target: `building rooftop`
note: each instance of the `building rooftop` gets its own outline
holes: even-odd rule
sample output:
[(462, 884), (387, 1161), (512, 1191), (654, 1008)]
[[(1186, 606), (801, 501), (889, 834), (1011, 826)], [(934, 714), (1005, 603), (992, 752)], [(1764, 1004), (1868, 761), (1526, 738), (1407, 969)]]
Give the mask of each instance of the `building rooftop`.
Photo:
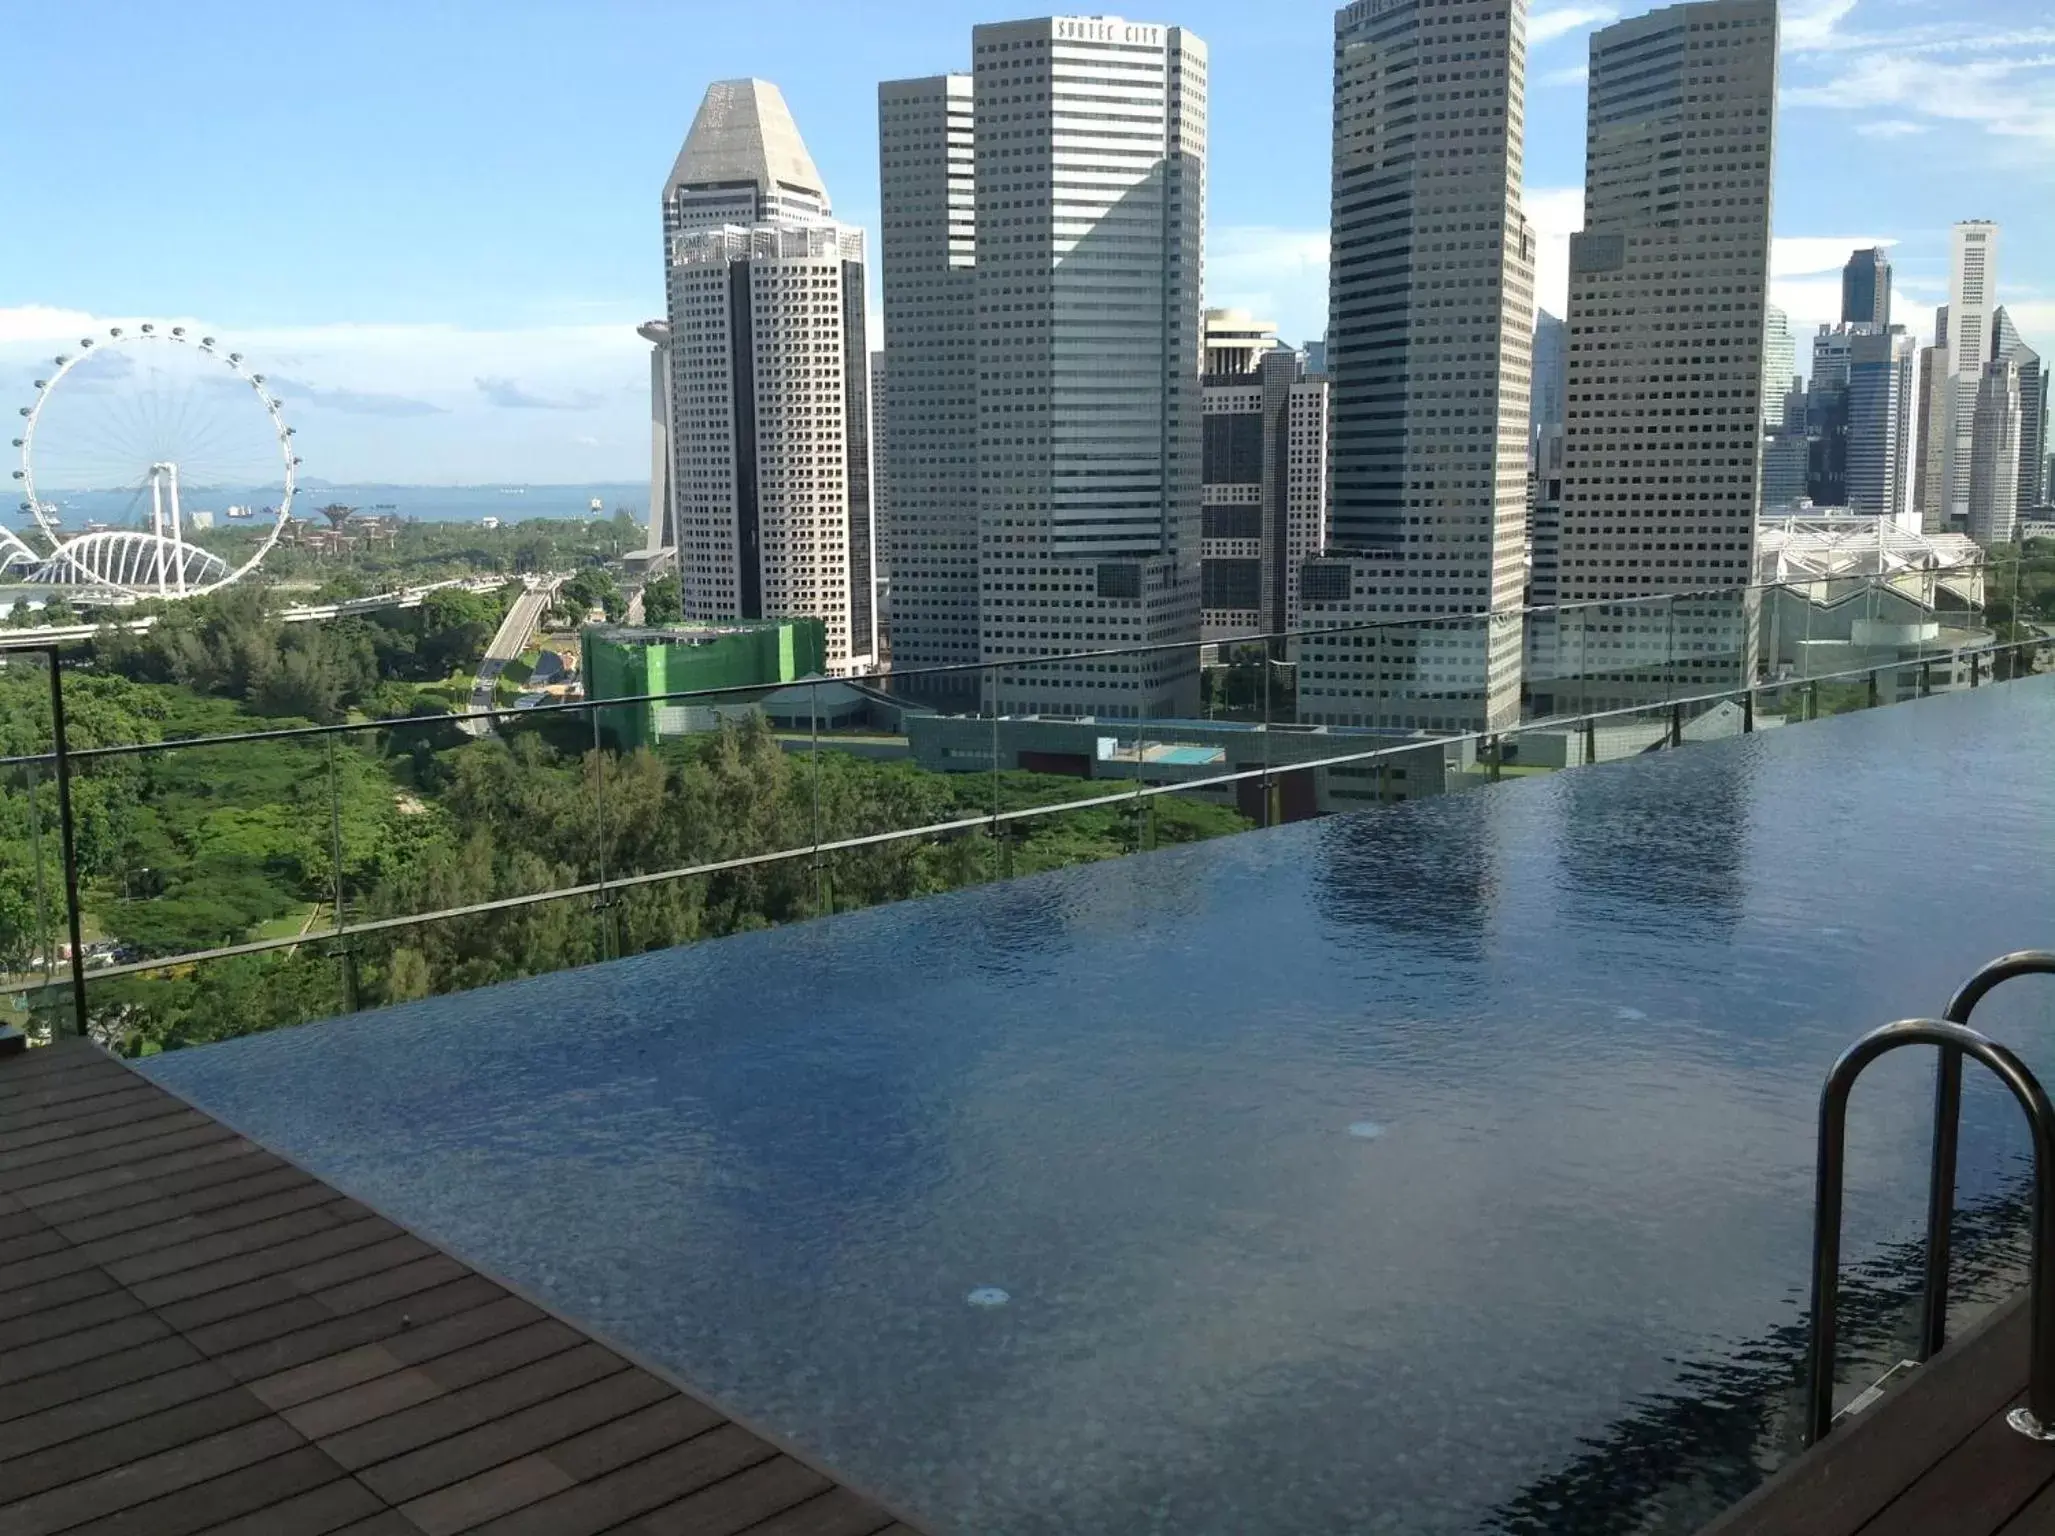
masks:
[(716, 81), (708, 87), (665, 186), (665, 194), (682, 185), (703, 185), (741, 182), (752, 183), (766, 196), (782, 187), (816, 194), (825, 204), (827, 191), (778, 87), (759, 79)]
[[(1827, 1062), (1877, 1022), (1931, 1011), (1993, 953), (2044, 942), (2055, 886), (2044, 834), (2055, 825), (2055, 680), (2039, 679), (1004, 883), (149, 1058), (141, 1070), (343, 1191), (635, 1353), (943, 1533), (1193, 1533), (1562, 1531), (1561, 1473), (1622, 1529), (1682, 1529), (1736, 1497), (1784, 1453), (1758, 1403), (1719, 1390), (1739, 1372), (1791, 1380), (1808, 1263), (1816, 1099)], [(1911, 1065), (1864, 1083), (1852, 1168), (1848, 1257), (1880, 1265), (1924, 1214), (1928, 1079)], [(1972, 1095), (1963, 1158), (1966, 1199), (2003, 1182), (2003, 1111)], [(2026, 999), (1997, 996), (1979, 1026), (2016, 1038)], [(1659, 1446), (1628, 1427), (1671, 1404)]]

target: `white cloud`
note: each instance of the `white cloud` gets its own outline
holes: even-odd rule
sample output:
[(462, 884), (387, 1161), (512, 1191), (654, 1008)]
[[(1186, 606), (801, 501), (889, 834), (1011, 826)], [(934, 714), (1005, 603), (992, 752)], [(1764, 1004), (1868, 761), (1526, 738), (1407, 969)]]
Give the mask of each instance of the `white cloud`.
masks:
[(1589, 63), (1578, 64), (1546, 72), (1539, 77), (1537, 84), (1543, 86), (1560, 86), (1581, 85), (1589, 80)]
[(1206, 305), (1239, 308), (1278, 325), (1281, 338), (1292, 343), (1321, 335), (1326, 328), (1329, 245), (1327, 231), (1263, 226), (1228, 226), (1210, 232), (1206, 257)]
[(2055, 142), (2055, 27), (1988, 26), (1968, 17), (1906, 26), (1859, 29), (1845, 25), (1855, 13), (1857, 0), (1793, 0), (1783, 11), (1781, 36), (1785, 54), (1784, 105), (1869, 113), (1897, 108), (1898, 116), (1860, 124), (1858, 131), (1880, 137), (1906, 136), (1938, 122), (1961, 124), (2005, 141), (2027, 140), (2018, 159), (2028, 169), (2045, 173), (2055, 162), (2047, 152)]
[(1526, 32), (1529, 47), (1538, 47), (1575, 32), (1610, 23), (1618, 19), (1620, 12), (1610, 5), (1573, 4), (1534, 12), (1529, 17)]
[(1569, 236), (1583, 226), (1583, 189), (1574, 186), (1555, 188), (1529, 188), (1523, 194), (1523, 205), (1528, 221), (1535, 228), (1537, 243), (1535, 290), (1537, 307), (1561, 317), (1566, 313)]
[[(648, 473), (648, 349), (629, 323), (481, 329), (435, 324), (356, 324), (218, 329), (189, 317), (158, 316), (156, 321), (214, 334), (277, 379), (307, 475), (336, 481), (457, 482), (635, 480)], [(136, 326), (140, 319), (31, 305), (0, 309), (0, 392), (11, 398), (39, 363), (112, 325)], [(587, 412), (577, 439), (535, 432), (534, 401)]]
[(1893, 238), (1868, 235), (1836, 236), (1780, 236), (1773, 239), (1770, 265), (1772, 280), (1826, 273), (1838, 274), (1854, 250), (1881, 246), (1887, 248), (1898, 243)]

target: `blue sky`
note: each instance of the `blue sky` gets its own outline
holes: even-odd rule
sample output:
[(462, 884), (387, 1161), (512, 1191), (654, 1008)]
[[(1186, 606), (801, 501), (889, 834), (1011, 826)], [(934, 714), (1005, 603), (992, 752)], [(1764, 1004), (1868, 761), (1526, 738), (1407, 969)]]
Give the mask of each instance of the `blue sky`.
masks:
[[(39, 4), (6, 4), (8, 111), (0, 117), (0, 393), (23, 396), (31, 366), (96, 322), (152, 316), (198, 320), (280, 375), (308, 473), (336, 480), (571, 482), (646, 474), (646, 353), (632, 326), (661, 309), (658, 190), (708, 80), (755, 73), (781, 85), (843, 217), (877, 227), (875, 82), (965, 66), (971, 23), (1025, 13), (931, 0), (885, 5), (486, 0), (254, 8), (211, 0)], [(1947, 228), (1956, 218), (1995, 217), (2005, 228), (1999, 287), (2031, 338), (2055, 354), (2055, 20), (2034, 0), (1786, 0), (1778, 160), (1776, 293), (1802, 329), (1833, 314), (1839, 264), (1853, 245), (1893, 241), (1902, 320), (1924, 333), (1944, 292)], [(1212, 65), (1208, 301), (1254, 307), (1299, 340), (1324, 325), (1331, 6), (1189, 0), (1128, 14), (1190, 26), (1209, 42)], [(1549, 0), (1530, 12), (1528, 212), (1544, 234), (1543, 302), (1560, 309), (1563, 239), (1579, 224), (1585, 40), (1592, 27), (1645, 7)]]

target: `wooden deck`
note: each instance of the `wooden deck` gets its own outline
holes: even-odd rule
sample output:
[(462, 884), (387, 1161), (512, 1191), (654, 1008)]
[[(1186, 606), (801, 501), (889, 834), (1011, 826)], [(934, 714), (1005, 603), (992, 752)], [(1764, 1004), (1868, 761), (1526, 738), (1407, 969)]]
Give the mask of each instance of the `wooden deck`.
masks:
[(178, 1100), (92, 1047), (73, 1042), (0, 1060), (0, 1536), (221, 1533), (225, 1536), (438, 1536), (471, 1530), (501, 1536), (885, 1536), (912, 1536), (911, 1528), (817, 1469)]
[(1703, 1531), (1703, 1536), (2039, 1536), (2055, 1532), (2055, 1444), (2030, 1440), (2005, 1423), (2006, 1410), (2025, 1399), (2028, 1321), (2022, 1296), (1910, 1376), (1903, 1387), (1862, 1412), (1845, 1419), (1828, 1438)]

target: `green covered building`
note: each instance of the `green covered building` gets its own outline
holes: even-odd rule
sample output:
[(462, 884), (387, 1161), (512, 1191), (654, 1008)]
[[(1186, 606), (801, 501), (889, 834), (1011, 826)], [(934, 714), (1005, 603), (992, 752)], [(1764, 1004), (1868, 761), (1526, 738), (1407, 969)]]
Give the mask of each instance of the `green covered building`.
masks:
[[(581, 631), (582, 669), (588, 699), (598, 701), (715, 689), (775, 686), (826, 673), (826, 629), (821, 619), (801, 619), (638, 626), (592, 625)], [(743, 713), (754, 706), (748, 695), (651, 701), (599, 711), (600, 729), (618, 749), (650, 745), (663, 738), (713, 728), (723, 716)]]

